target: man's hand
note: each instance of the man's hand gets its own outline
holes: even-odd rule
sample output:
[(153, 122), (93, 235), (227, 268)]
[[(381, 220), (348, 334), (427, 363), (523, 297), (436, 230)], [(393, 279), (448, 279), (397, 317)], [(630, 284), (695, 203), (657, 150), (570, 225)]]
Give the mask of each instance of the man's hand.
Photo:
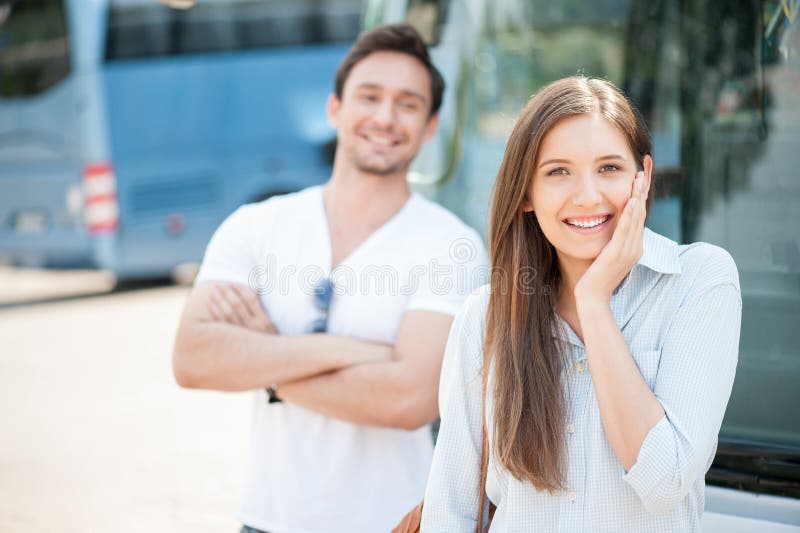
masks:
[(277, 330), (265, 309), (264, 309), (256, 292), (249, 288), (239, 284), (224, 282), (215, 282), (209, 295), (208, 306), (209, 313), (214, 320), (227, 323), (270, 334), (278, 334)]
[[(375, 360), (376, 364), (357, 364), (341, 370), (283, 384), (278, 391), (283, 400), (328, 416), (353, 423), (413, 430), (433, 421), (438, 413), (438, 385), (443, 355), (453, 317), (448, 314), (424, 310), (407, 311), (400, 324), (394, 349), (385, 345), (384, 361)], [(378, 346), (373, 345), (365, 354), (379, 355)]]
[[(279, 334), (267, 312), (263, 307), (257, 294), (248, 287), (239, 284), (224, 282), (214, 282), (209, 294), (208, 305), (208, 310), (211, 316), (215, 321), (222, 322), (269, 334)], [(388, 344), (358, 341), (344, 337), (329, 336), (328, 344), (337, 351), (344, 354), (350, 364), (356, 364), (391, 361), (393, 353), (393, 346)]]
[[(275, 329), (253, 291), (243, 283), (239, 289), (208, 280), (196, 283), (188, 296), (177, 332), (173, 352), (173, 367), (177, 382), (184, 387), (231, 391), (241, 391), (261, 388), (277, 383), (281, 384), (335, 371), (347, 367), (368, 362), (387, 361), (391, 359), (393, 347), (352, 338), (324, 334), (302, 335), (264, 334)], [(236, 307), (244, 305), (250, 299), (250, 307)], [(212, 292), (216, 293), (212, 304)], [(214, 306), (214, 315), (209, 311)]]

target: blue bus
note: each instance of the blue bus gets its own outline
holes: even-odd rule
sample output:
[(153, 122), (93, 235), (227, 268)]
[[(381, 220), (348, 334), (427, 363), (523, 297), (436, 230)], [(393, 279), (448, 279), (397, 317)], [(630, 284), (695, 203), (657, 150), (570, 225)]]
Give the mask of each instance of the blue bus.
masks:
[(722, 246), (732, 254), (739, 268), (743, 311), (738, 369), (713, 465), (708, 472), (703, 530), (713, 532), (800, 532), (800, 417), (793, 409), (800, 404), (800, 349), (795, 334), (800, 322), (800, 56), (800, 2), (783, 0), (594, 0), (366, 0), (364, 25), (406, 20), (415, 25), (432, 45), (432, 55), (448, 82), (437, 137), (420, 152), (409, 178), (417, 189), (434, 198), (481, 231), (485, 229), (491, 190), (513, 122), (534, 91), (553, 80), (578, 73), (606, 78), (623, 88), (643, 114), (653, 135), (656, 191), (647, 226), (679, 242), (707, 241)]
[(178, 264), (198, 261), (213, 230), (236, 206), (325, 181), (329, 177), (334, 135), (325, 118), (324, 102), (332, 87), (336, 67), (359, 30), (360, 0), (201, 0), (189, 9), (177, 9), (149, 0), (0, 0), (0, 261), (40, 267), (84, 267), (109, 269), (120, 279), (167, 277)]

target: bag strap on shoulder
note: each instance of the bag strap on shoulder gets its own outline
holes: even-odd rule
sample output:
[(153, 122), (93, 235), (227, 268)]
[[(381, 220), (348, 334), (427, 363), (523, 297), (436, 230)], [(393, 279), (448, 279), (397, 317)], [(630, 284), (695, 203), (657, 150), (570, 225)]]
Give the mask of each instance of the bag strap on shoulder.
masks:
[[(477, 519), (477, 533), (484, 533), (483, 525), (483, 521), (486, 498), (486, 485), (488, 466), (489, 445), (488, 441), (486, 419), (486, 411), (488, 380), (489, 368), (488, 357), (484, 352), (483, 363), (482, 386), (482, 412), (481, 416), (482, 426), (482, 456), (480, 485), (479, 504)], [(487, 530), (491, 522), (495, 507), (490, 501), (489, 508), (489, 520), (487, 524)]]

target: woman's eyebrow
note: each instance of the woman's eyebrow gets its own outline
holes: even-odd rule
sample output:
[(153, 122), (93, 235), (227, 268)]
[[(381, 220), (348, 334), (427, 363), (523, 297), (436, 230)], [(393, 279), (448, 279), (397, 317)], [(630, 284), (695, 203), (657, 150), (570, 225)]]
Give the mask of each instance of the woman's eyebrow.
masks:
[[(555, 158), (557, 159), (550, 159), (540, 164), (539, 167), (540, 169), (546, 165), (555, 163), (568, 164), (572, 162), (567, 159)], [(596, 162), (607, 160), (626, 160), (622, 155), (614, 154), (609, 155), (602, 156), (595, 159)]]
[(545, 167), (543, 166), (554, 163), (559, 163), (566, 164), (570, 163), (570, 161), (566, 159), (551, 159), (539, 164), (539, 168)]

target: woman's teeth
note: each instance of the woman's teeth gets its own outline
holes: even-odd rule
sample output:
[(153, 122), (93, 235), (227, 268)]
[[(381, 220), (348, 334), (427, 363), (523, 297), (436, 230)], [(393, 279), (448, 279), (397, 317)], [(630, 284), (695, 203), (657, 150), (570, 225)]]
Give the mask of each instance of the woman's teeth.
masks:
[(566, 219), (567, 223), (574, 226), (584, 228), (591, 228), (600, 225), (608, 220), (609, 216), (600, 217), (591, 219), (576, 220)]

